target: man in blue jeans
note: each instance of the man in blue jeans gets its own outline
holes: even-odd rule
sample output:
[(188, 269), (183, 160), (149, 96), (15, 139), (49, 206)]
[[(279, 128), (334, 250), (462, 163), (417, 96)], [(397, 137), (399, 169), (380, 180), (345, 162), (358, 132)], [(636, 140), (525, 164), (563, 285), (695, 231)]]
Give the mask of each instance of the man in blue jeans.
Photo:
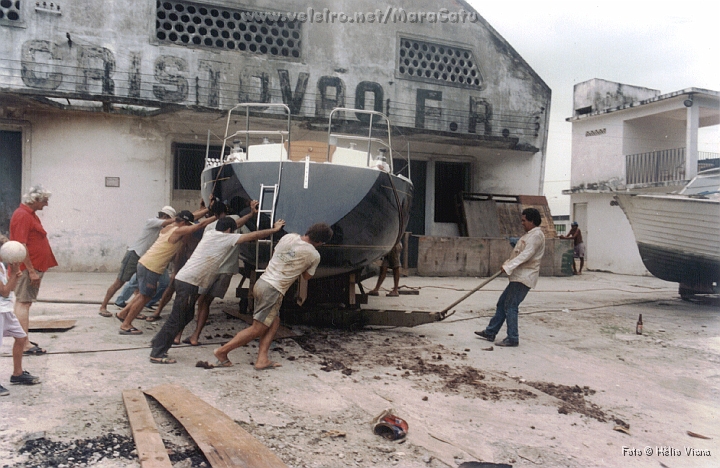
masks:
[(545, 239), (542, 230), (538, 227), (541, 223), (541, 216), (538, 210), (533, 208), (528, 208), (522, 211), (521, 222), (526, 234), (519, 239), (515, 246), (511, 257), (503, 264), (502, 269), (509, 277), (510, 282), (498, 300), (496, 311), (485, 330), (475, 332), (475, 334), (489, 341), (494, 341), (504, 322), (507, 321), (507, 337), (495, 345), (505, 347), (515, 347), (519, 345), (518, 319), (518, 308), (531, 288), (535, 287), (539, 274), (541, 260), (544, 253)]
[[(117, 307), (124, 308), (131, 297), (138, 288), (137, 275), (136, 272), (124, 286), (121, 292), (117, 297), (114, 303)], [(147, 309), (154, 310), (155, 305), (159, 302), (163, 294), (169, 285), (170, 281), (170, 273), (168, 268), (159, 279), (157, 292), (146, 306)]]

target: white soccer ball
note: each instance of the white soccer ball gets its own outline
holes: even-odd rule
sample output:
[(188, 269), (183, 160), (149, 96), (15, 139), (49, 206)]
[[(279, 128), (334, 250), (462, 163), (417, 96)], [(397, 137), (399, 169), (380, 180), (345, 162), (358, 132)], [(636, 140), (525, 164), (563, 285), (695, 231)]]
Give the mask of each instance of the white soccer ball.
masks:
[(0, 259), (7, 264), (18, 263), (22, 262), (25, 258), (27, 254), (27, 251), (25, 247), (22, 243), (15, 241), (8, 241), (0, 247)]

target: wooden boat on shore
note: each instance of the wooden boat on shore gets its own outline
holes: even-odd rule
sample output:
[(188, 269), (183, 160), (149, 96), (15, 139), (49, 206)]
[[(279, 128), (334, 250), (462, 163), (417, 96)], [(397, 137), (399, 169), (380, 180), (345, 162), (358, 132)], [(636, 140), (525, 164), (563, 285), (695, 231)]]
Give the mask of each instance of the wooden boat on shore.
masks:
[[(262, 104), (263, 108), (273, 107), (275, 119), (282, 110), (287, 117), (287, 130), (252, 129), (250, 123), (251, 111), (257, 104), (240, 104), (229, 111), (220, 159), (207, 158), (201, 184), (203, 198), (208, 201), (211, 195), (231, 206), (240, 206), (252, 199), (260, 200), (260, 229), (271, 225), (277, 219), (285, 219), (285, 229), (276, 235), (275, 242), (286, 232), (302, 233), (314, 223), (325, 222), (333, 228), (334, 235), (330, 242), (319, 248), (322, 260), (315, 277), (320, 278), (357, 272), (389, 252), (403, 234), (407, 225), (414, 187), (409, 177), (393, 172), (393, 153), (390, 139), (391, 127), (387, 117), (378, 112), (352, 109), (334, 109), (329, 116), (327, 142), (304, 141), (296, 142), (290, 139), (290, 112), (286, 105)], [(334, 131), (341, 112), (359, 113), (367, 116), (368, 123), (365, 135), (343, 134)], [(262, 272), (262, 264), (269, 259), (272, 245), (242, 245), (241, 260)], [(384, 139), (375, 137), (380, 122)]]
[(615, 197), (631, 224), (643, 263), (654, 276), (664, 280), (679, 283), (680, 294), (685, 298), (695, 294), (717, 293), (720, 280), (720, 169), (716, 168), (700, 173), (678, 193), (665, 195), (649, 194), (618, 193)]

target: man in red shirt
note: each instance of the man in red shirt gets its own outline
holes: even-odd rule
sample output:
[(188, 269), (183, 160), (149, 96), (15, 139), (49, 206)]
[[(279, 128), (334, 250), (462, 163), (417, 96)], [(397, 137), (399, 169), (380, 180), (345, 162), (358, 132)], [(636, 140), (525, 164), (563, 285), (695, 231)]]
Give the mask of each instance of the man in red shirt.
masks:
[[(51, 248), (45, 231), (36, 213), (48, 205), (48, 200), (51, 193), (38, 184), (30, 188), (29, 192), (23, 196), (23, 201), (13, 214), (10, 223), (10, 239), (23, 243), (29, 253), (21, 265), (22, 274), (15, 289), (16, 300), (14, 312), (25, 332), (28, 333), (29, 323), (29, 313), (32, 302), (36, 301), (43, 274), (51, 267), (58, 266)], [(46, 351), (28, 339), (24, 354), (29, 355), (36, 355), (45, 354)]]

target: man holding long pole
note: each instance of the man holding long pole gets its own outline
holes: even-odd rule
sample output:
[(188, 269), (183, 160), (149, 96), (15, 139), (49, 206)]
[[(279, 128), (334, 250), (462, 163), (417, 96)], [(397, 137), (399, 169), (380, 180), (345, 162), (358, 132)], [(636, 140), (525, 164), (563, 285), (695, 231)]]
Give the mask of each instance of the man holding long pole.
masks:
[(506, 347), (515, 347), (519, 345), (518, 317), (518, 306), (524, 299), (531, 288), (535, 287), (539, 274), (541, 260), (544, 253), (545, 239), (543, 232), (539, 227), (541, 223), (541, 216), (538, 210), (533, 208), (528, 208), (522, 211), (521, 223), (526, 233), (518, 240), (511, 256), (502, 266), (502, 270), (509, 275), (510, 282), (498, 300), (496, 311), (485, 330), (475, 332), (475, 334), (489, 341), (494, 341), (504, 322), (507, 321), (507, 337), (495, 345)]

